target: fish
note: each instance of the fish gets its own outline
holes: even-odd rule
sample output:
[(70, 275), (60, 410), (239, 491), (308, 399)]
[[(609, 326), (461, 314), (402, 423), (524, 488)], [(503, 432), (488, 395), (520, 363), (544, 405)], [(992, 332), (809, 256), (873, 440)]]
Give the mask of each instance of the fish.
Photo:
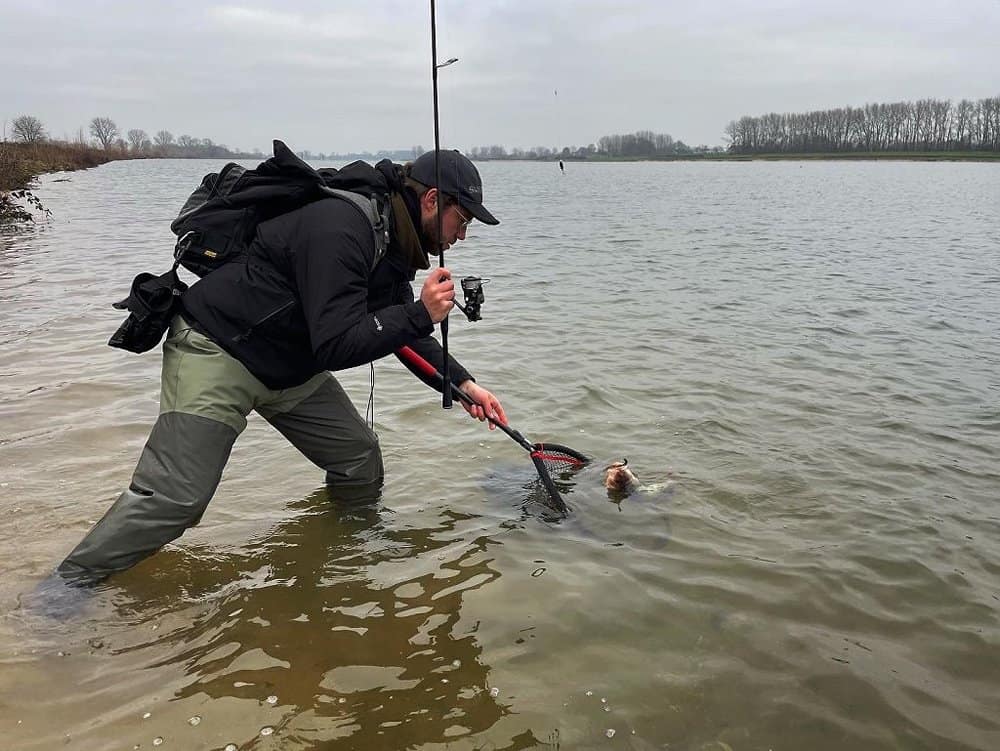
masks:
[(629, 495), (640, 487), (640, 481), (631, 469), (627, 467), (628, 461), (626, 457), (613, 463), (604, 468), (604, 485), (610, 494)]

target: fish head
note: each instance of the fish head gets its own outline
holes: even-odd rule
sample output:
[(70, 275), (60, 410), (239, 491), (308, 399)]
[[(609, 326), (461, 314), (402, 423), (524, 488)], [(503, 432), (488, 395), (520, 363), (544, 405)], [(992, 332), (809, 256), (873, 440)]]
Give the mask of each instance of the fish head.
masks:
[(621, 460), (614, 462), (607, 466), (604, 470), (604, 484), (607, 490), (622, 493), (626, 493), (630, 492), (638, 486), (639, 482), (637, 477), (627, 465), (628, 461), (626, 457)]

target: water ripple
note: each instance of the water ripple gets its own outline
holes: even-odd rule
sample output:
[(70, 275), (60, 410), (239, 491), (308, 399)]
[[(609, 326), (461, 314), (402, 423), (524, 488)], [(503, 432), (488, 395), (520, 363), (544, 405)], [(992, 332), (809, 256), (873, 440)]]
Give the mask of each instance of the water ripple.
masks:
[[(0, 237), (0, 485), (5, 504), (0, 670), (6, 742), (19, 749), (140, 747), (215, 748), (278, 744), (281, 748), (602, 747), (624, 740), (637, 748), (991, 749), (1000, 747), (1000, 563), (998, 366), (995, 203), (1000, 177), (992, 165), (895, 163), (571, 164), (563, 176), (546, 164), (481, 164), (501, 226), (470, 228), (470, 242), (448, 254), (455, 272), (490, 277), (483, 322), (452, 321), (452, 351), (503, 400), (512, 424), (532, 439), (564, 442), (594, 456), (595, 465), (561, 481), (573, 513), (562, 521), (545, 513), (531, 459), (513, 441), (452, 410), (389, 359), (375, 365), (376, 424), (389, 472), (381, 501), (371, 509), (340, 508), (320, 487), (323, 475), (252, 417), (203, 522), (173, 545), (72, 606), (77, 617), (55, 622), (33, 611), (31, 591), (124, 487), (157, 410), (159, 355), (129, 356), (104, 345), (121, 316), (109, 308), (137, 271), (166, 267), (170, 217), (210, 163), (150, 161), (106, 165), (39, 188), (54, 221)], [(609, 497), (600, 479), (603, 462), (627, 456), (643, 486), (630, 497)], [(369, 398), (369, 371), (365, 368), (338, 374), (358, 405)]]

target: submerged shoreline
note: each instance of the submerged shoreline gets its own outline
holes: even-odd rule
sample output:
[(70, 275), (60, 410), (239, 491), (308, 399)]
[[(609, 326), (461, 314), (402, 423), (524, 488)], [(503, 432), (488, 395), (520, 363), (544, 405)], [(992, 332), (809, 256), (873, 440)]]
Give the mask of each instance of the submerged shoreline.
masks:
[(86, 169), (117, 159), (130, 157), (85, 145), (44, 142), (40, 143), (24, 143), (0, 142), (0, 224), (31, 223), (34, 219), (32, 210), (44, 213), (46, 209), (30, 190), (38, 175), (56, 172)]

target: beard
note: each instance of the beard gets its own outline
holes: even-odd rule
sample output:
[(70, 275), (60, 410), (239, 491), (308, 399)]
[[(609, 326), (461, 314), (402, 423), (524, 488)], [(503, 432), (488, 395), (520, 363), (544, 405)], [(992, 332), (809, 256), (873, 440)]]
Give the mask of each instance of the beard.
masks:
[(436, 214), (432, 214), (429, 218), (422, 219), (419, 234), (422, 247), (428, 255), (438, 255), (441, 245), (438, 238), (437, 227), (437, 219)]

